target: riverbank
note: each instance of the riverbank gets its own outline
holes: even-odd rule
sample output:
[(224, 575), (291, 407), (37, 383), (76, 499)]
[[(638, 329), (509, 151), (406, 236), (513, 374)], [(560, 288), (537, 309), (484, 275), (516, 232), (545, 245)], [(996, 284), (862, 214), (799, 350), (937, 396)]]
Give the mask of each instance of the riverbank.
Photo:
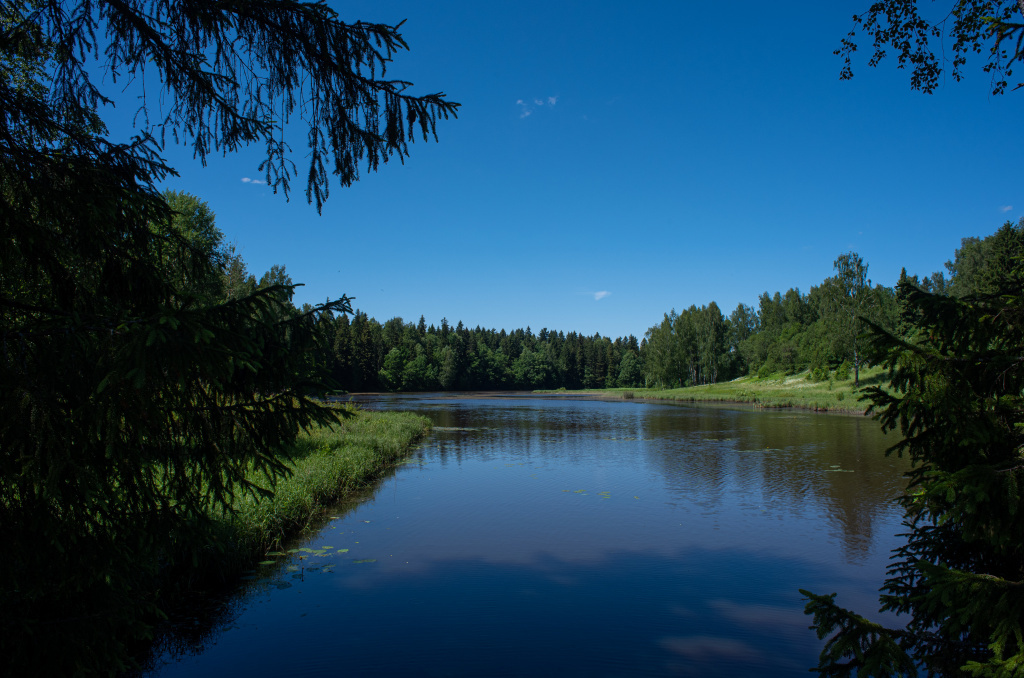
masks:
[[(231, 511), (213, 514), (213, 539), (204, 556), (190, 568), (190, 579), (204, 587), (234, 577), (280, 547), (283, 542), (315, 526), (328, 508), (347, 495), (368, 485), (395, 465), (430, 428), (429, 420), (421, 416), (404, 412), (374, 412), (354, 410), (352, 415), (331, 426), (317, 428), (300, 434), (287, 465), (292, 473), (272, 485), (273, 496), (258, 498), (250, 494), (236, 498)], [(267, 486), (266, 478), (255, 475), (248, 480), (261, 486)]]
[(863, 414), (869, 403), (860, 400), (864, 386), (884, 385), (888, 380), (883, 368), (870, 368), (861, 371), (860, 385), (855, 387), (852, 379), (809, 381), (807, 372), (790, 375), (775, 375), (762, 379), (755, 376), (748, 376), (717, 384), (670, 389), (634, 388), (591, 389), (578, 391), (547, 391), (631, 400), (663, 400), (689, 402), (749, 403), (766, 408), (792, 407), (817, 411)]
[[(234, 587), (241, 576), (281, 548), (284, 542), (320, 527), (330, 507), (371, 485), (404, 460), (413, 445), (430, 430), (429, 419), (407, 412), (371, 412), (352, 408), (349, 416), (332, 425), (301, 432), (293, 448), (288, 451), (290, 474), (270, 484), (265, 476), (253, 473), (247, 481), (272, 490), (274, 495), (260, 498), (249, 495), (236, 497), (231, 511), (216, 510), (209, 515), (213, 524), (190, 537), (189, 543), (202, 545), (198, 549), (184, 549), (164, 560), (157, 580), (150, 585), (157, 606), (170, 616), (167, 621), (154, 624), (152, 639), (128, 642), (125, 648), (133, 659), (122, 666), (136, 664), (145, 668), (182, 626), (194, 626), (194, 611), (219, 599), (220, 592)], [(109, 666), (86, 667), (85, 674), (107, 674)]]

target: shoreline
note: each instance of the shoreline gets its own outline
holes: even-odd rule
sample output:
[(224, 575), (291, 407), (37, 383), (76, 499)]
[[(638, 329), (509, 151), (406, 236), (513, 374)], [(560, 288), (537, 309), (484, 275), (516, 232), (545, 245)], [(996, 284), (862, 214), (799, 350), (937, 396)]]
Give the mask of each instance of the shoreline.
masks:
[[(399, 463), (430, 430), (430, 421), (424, 417), (406, 412), (379, 412), (355, 410), (352, 415), (329, 427), (313, 429), (300, 435), (288, 465), (291, 471), (288, 477), (280, 478), (270, 487), (275, 495), (257, 500), (253, 495), (240, 496), (233, 505), (234, 513), (212, 514), (216, 543), (211, 545), (217, 553), (192, 569), (199, 581), (209, 583), (218, 579), (225, 581), (252, 567), (285, 541), (301, 535), (333, 505), (370, 484)], [(263, 485), (268, 484), (265, 477), (251, 479)]]
[[(180, 553), (159, 576), (157, 600), (166, 617), (162, 621), (151, 620), (153, 636), (149, 641), (127, 643), (137, 667), (126, 672), (133, 676), (153, 668), (152, 663), (165, 648), (163, 643), (174, 634), (175, 620), (189, 618), (199, 601), (216, 599), (277, 554), (285, 543), (317, 529), (331, 508), (370, 487), (399, 465), (429, 432), (432, 425), (427, 418), (408, 412), (378, 412), (354, 409), (351, 414), (332, 426), (316, 428), (301, 433), (292, 451), (289, 476), (280, 478), (272, 486), (275, 496), (258, 499), (250, 495), (237, 497), (233, 507), (235, 513), (219, 512), (210, 514), (211, 522), (205, 546), (196, 553)], [(266, 478), (255, 476), (249, 479), (263, 486), (269, 485)]]
[(868, 403), (860, 400), (865, 387), (882, 385), (886, 381), (884, 372), (879, 368), (863, 371), (859, 387), (854, 387), (852, 380), (812, 382), (803, 374), (764, 379), (748, 376), (722, 383), (669, 389), (645, 388), (615, 388), (568, 390), (538, 390), (536, 394), (561, 394), (615, 400), (635, 400), (651, 402), (669, 402), (743, 404), (753, 405), (763, 409), (777, 409), (792, 408), (824, 413), (862, 415), (867, 411)]

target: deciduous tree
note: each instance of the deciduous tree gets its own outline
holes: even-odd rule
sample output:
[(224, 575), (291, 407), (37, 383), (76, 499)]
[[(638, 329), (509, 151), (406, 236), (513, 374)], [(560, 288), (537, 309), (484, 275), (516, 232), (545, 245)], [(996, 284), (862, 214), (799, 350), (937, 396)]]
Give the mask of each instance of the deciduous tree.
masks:
[(1004, 93), (1008, 87), (1019, 88), (1022, 84), (1012, 82), (1014, 71), (1024, 52), (1024, 0), (946, 0), (934, 3), (922, 3), (917, 0), (880, 0), (871, 4), (866, 11), (853, 17), (854, 27), (835, 52), (845, 60), (840, 77), (847, 79), (853, 77), (853, 56), (859, 49), (857, 32), (871, 36), (873, 50), (867, 65), (876, 67), (892, 50), (900, 68), (910, 67), (912, 88), (931, 94), (940, 83), (946, 72), (957, 82), (963, 77), (968, 58), (973, 54), (983, 55), (983, 72), (990, 74), (992, 93)]

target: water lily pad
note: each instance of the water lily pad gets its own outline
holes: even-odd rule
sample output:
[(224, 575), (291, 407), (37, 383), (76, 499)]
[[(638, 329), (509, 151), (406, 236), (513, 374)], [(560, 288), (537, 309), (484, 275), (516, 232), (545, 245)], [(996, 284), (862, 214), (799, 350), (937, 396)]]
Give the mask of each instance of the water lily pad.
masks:
[(260, 565), (266, 566), (267, 565), (272, 565), (276, 564), (276, 561), (270, 560), (266, 560), (258, 563)]
[(359, 559), (353, 561), (354, 564), (369, 563), (377, 562), (377, 559)]

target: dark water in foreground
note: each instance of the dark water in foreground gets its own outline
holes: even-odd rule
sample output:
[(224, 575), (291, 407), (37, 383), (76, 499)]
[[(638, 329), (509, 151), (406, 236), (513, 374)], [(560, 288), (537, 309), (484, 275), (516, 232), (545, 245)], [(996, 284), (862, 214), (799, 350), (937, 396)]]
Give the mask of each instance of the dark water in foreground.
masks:
[(366, 407), (416, 410), (432, 418), (436, 429), (410, 460), (360, 503), (339, 507), (319, 534), (293, 548), (306, 548), (261, 569), (258, 577), (175, 642), (186, 649), (184, 657), (162, 656), (157, 676), (482, 676), (563, 675), (802, 676), (815, 662), (821, 646), (803, 613), (799, 587), (822, 593), (839, 592), (839, 603), (865, 613), (877, 609), (877, 595), (900, 515), (890, 500), (901, 492), (903, 462), (881, 455), (887, 442), (870, 419), (799, 412), (523, 397), (483, 398), (426, 395), (371, 398)]

